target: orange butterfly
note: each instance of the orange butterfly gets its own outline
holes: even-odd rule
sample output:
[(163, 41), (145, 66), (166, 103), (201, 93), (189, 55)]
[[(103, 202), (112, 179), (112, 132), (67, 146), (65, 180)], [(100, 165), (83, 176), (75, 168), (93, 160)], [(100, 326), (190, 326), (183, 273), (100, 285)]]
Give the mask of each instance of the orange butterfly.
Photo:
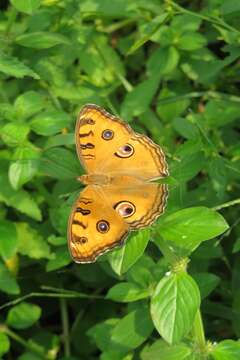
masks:
[(167, 195), (167, 185), (154, 183), (150, 181), (168, 176), (168, 169), (164, 154), (161, 148), (145, 135), (135, 133), (130, 126), (117, 117), (110, 114), (105, 110), (96, 105), (89, 104), (82, 108), (77, 121), (75, 135), (77, 151), (80, 161), (87, 173), (79, 178), (82, 183), (87, 185), (74, 204), (69, 220), (68, 229), (68, 241), (70, 252), (75, 262), (82, 263), (94, 262), (98, 256), (124, 243), (124, 241), (130, 230), (140, 229), (150, 225), (164, 211)]

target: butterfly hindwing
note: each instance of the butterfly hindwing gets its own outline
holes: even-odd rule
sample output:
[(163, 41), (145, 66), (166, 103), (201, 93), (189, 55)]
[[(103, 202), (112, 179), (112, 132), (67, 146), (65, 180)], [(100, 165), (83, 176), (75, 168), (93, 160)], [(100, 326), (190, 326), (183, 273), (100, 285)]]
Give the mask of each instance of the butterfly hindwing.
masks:
[(120, 186), (109, 185), (102, 187), (108, 197), (112, 207), (115, 209), (129, 226), (131, 230), (135, 230), (149, 226), (162, 214), (166, 205), (167, 197), (168, 193), (166, 185), (162, 184), (140, 182), (137, 187), (129, 181), (127, 186), (123, 184)]
[(68, 232), (68, 242), (70, 252), (75, 262), (83, 263), (94, 262), (98, 256), (113, 248), (122, 244), (129, 230), (129, 226), (117, 213), (110, 205), (102, 191), (100, 186), (87, 186), (81, 193), (74, 205), (69, 219)]

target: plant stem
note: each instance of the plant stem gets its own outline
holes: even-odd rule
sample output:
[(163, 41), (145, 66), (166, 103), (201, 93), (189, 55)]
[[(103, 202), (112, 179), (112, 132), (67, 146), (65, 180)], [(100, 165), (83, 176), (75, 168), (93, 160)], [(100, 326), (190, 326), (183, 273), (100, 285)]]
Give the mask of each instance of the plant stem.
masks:
[(240, 204), (240, 198), (237, 199), (233, 200), (232, 200), (225, 203), (219, 205), (212, 208), (214, 210), (220, 210), (224, 208), (239, 204)]
[(7, 327), (4, 326), (1, 330), (3, 332), (11, 338), (20, 344), (27, 349), (34, 352), (35, 353), (43, 359), (49, 359), (49, 358), (42, 347), (36, 343), (32, 341), (30, 342), (27, 341), (17, 334), (11, 330)]
[(204, 330), (201, 313), (200, 310), (198, 310), (194, 321), (192, 332), (193, 338), (197, 347), (197, 349), (200, 353), (203, 360), (204, 359), (206, 358), (206, 343)]
[(99, 295), (93, 295), (83, 294), (75, 292), (64, 293), (58, 292), (60, 293), (54, 293), (36, 292), (32, 292), (16, 299), (10, 301), (0, 306), (0, 310), (2, 310), (4, 308), (12, 306), (17, 304), (27, 299), (34, 297), (39, 297), (58, 298), (76, 298), (95, 299), (103, 299), (106, 297)]
[(206, 21), (211, 23), (214, 25), (218, 25), (232, 32), (234, 32), (238, 34), (240, 34), (240, 31), (227, 23), (222, 19), (210, 16), (204, 15), (200, 13), (197, 13), (193, 11), (186, 9), (178, 4), (171, 0), (167, 0), (168, 4), (172, 6), (175, 9), (182, 13), (188, 14)]
[(70, 357), (71, 356), (70, 347), (69, 328), (68, 313), (67, 308), (67, 304), (66, 299), (60, 298), (60, 306), (62, 323), (63, 333), (64, 352), (66, 357)]
[(12, 7), (11, 10), (10, 16), (9, 16), (5, 31), (5, 35), (8, 36), (10, 32), (11, 28), (15, 21), (18, 13), (15, 7)]

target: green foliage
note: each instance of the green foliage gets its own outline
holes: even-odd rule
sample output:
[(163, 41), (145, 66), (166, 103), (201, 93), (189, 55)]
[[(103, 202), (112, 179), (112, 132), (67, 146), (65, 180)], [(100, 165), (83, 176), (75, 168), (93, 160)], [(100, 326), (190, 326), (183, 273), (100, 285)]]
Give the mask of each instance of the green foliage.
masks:
[[(239, 111), (240, 6), (237, 0), (174, 1), (170, 0), (111, 0), (5, 0), (0, 2), (0, 297), (0, 356), (20, 360), (57, 359), (61, 360), (90, 359), (113, 360), (238, 360), (240, 356), (240, 295), (239, 236), (240, 172)], [(81, 185), (76, 180), (83, 172), (75, 151), (74, 140), (75, 123), (79, 109), (86, 103), (95, 103), (124, 118), (138, 133), (145, 133), (163, 148), (170, 167), (168, 204), (164, 215), (150, 228), (132, 233), (124, 246), (102, 257), (94, 264), (83, 265), (73, 264), (68, 251), (66, 233), (68, 217)]]

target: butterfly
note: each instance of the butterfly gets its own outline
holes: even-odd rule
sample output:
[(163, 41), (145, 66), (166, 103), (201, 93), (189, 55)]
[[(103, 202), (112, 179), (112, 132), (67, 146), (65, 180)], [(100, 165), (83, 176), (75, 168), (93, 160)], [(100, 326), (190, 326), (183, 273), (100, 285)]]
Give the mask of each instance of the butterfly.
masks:
[(68, 246), (73, 260), (78, 263), (92, 263), (102, 254), (118, 246), (123, 245), (129, 231), (143, 228), (151, 225), (164, 210), (167, 197), (167, 185), (154, 183), (150, 181), (166, 177), (168, 173), (168, 167), (162, 149), (145, 135), (134, 132), (129, 125), (118, 117), (112, 115), (98, 105), (88, 104), (81, 109), (77, 120), (75, 132), (76, 149), (80, 161), (87, 174), (80, 176), (79, 180), (86, 186), (80, 194), (73, 206), (68, 223)]

